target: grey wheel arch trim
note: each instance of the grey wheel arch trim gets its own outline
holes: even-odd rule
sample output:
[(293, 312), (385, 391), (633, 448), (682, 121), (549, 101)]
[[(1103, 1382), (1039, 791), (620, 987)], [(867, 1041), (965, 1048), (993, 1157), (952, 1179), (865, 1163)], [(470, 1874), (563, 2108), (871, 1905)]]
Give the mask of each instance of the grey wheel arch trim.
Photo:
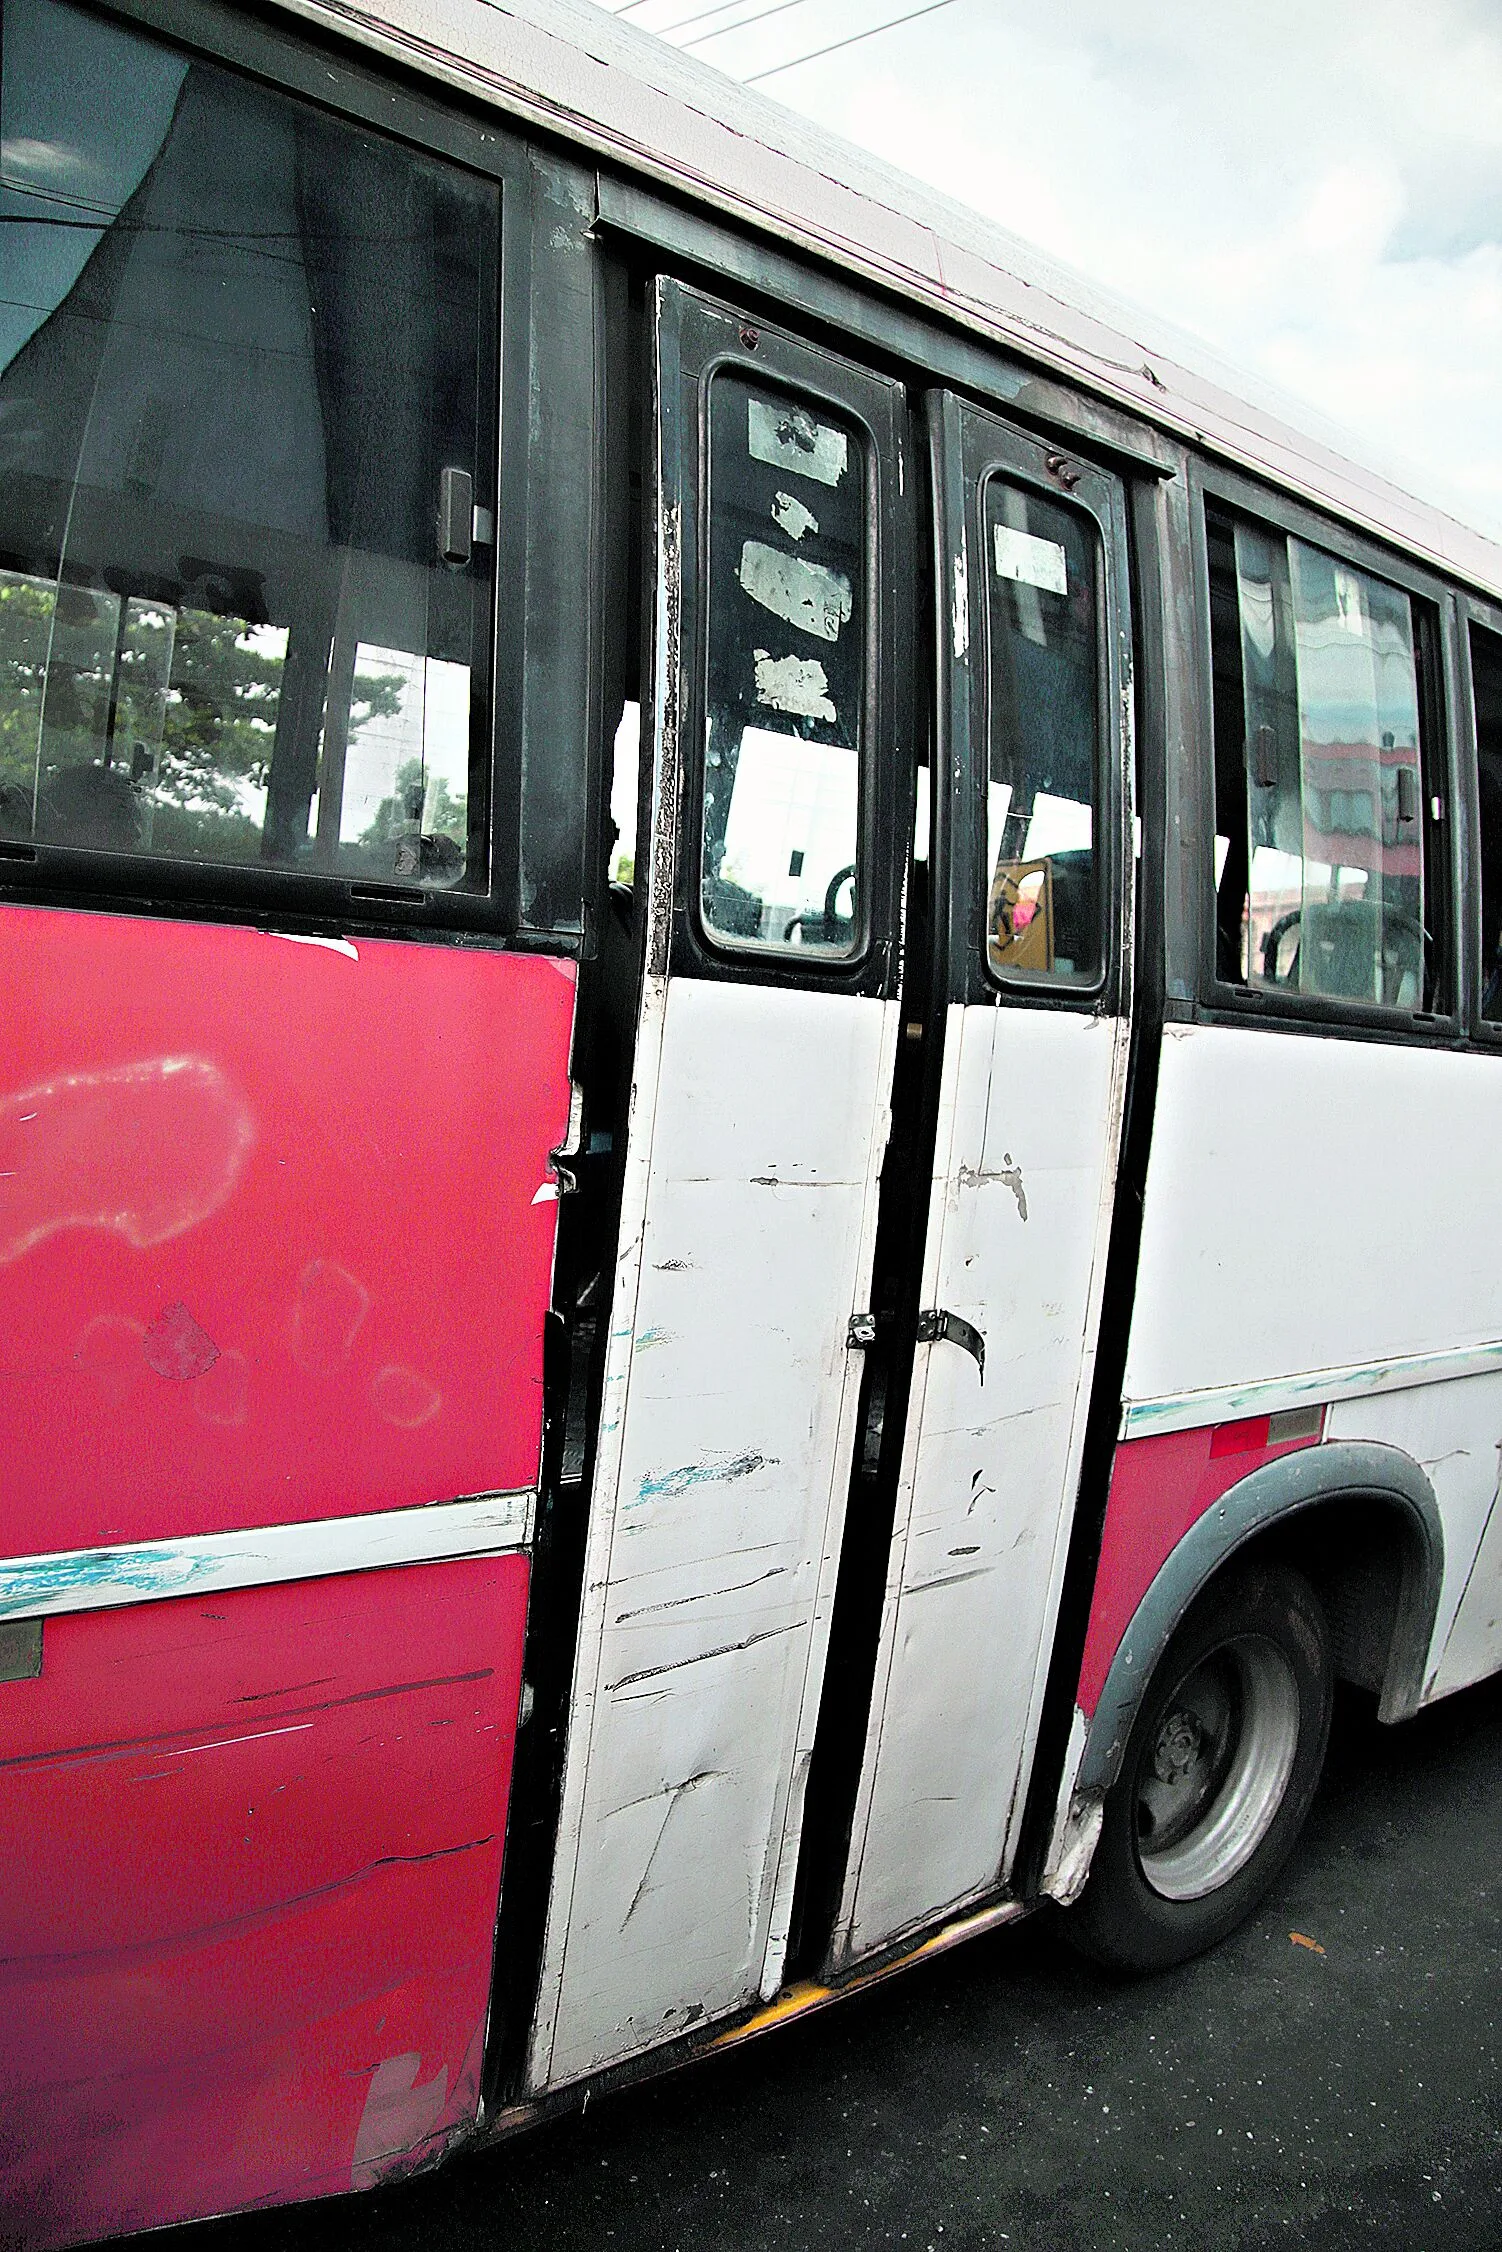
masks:
[(1075, 1787), (1076, 1793), (1104, 1794), (1115, 1781), (1141, 1698), (1166, 1644), (1208, 1582), (1235, 1553), (1267, 1530), (1331, 1501), (1369, 1500), (1393, 1510), (1405, 1527), (1400, 1586), (1381, 1695), (1380, 1716), (1385, 1722), (1408, 1718), (1418, 1709), (1440, 1596), (1444, 1548), (1440, 1514), (1431, 1484), (1422, 1469), (1399, 1449), (1371, 1442), (1330, 1442), (1281, 1457), (1251, 1473), (1208, 1508), (1171, 1551), (1140, 1602), (1115, 1654), (1088, 1734)]

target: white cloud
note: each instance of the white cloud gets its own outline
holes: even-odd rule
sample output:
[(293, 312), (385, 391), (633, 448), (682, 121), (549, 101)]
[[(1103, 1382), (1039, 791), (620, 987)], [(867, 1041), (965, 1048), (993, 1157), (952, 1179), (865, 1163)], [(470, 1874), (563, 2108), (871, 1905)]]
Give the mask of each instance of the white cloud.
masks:
[[(1029, 0), (960, 0), (946, 11), (769, 81), (765, 89), (1204, 338), (1231, 360), (1299, 395), (1351, 432), (1354, 452), (1486, 530), (1502, 537), (1502, 422), (1497, 374), (1502, 333), (1502, 23), (1489, 0), (1261, 0), (1256, 10), (1221, 0), (1059, 0), (1046, 12)], [(741, 77), (892, 14), (891, 0), (809, 0), (775, 19), (696, 50)], [(654, 0), (633, 19), (653, 28), (695, 13), (691, 0)]]

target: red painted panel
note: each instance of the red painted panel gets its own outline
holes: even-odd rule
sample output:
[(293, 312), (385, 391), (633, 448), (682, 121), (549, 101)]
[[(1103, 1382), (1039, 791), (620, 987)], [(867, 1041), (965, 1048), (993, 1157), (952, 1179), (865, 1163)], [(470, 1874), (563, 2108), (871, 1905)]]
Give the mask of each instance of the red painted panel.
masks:
[(1177, 1542), (1223, 1494), (1264, 1463), (1318, 1441), (1318, 1432), (1268, 1446), (1266, 1417), (1127, 1441), (1117, 1448), (1077, 1698), (1081, 1711), (1093, 1717), (1113, 1659), (1141, 1599)]
[(41, 1679), (0, 1686), (0, 2213), (0, 2240), (47, 2247), (240, 2206), (365, 2186), (438, 2154), (475, 2119), (521, 1661), (528, 1567), (515, 1557), (422, 1566), (48, 1620)]
[(189, 922), (4, 907), (0, 917), (0, 1261), (0, 1555), (346, 1514), (534, 1484), (540, 1448), (542, 1330), (553, 1256), (556, 1203), (535, 1200), (567, 1123), (573, 965), (476, 948), (362, 940), (348, 948)]

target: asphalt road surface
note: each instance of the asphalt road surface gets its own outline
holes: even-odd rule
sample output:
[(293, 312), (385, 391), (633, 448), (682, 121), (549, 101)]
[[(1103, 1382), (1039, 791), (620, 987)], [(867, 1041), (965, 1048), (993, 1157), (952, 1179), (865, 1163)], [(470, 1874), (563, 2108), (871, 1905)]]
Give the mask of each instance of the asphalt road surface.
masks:
[(586, 2114), (398, 2189), (174, 2234), (161, 2252), (696, 2252), (804, 2252), (881, 2246), (952, 2252), (1287, 2246), (1415, 2252), (1502, 2247), (1502, 2101), (1496, 2061), (1502, 1934), (1502, 1684), (1491, 1683), (1395, 1731), (1379, 1729), (1364, 1700), (1338, 1706), (1329, 1770), (1305, 1836), (1265, 1911), (1209, 1958), (1150, 1981), (1117, 1985), (1073, 1956), (1042, 1917), (1000, 1932), (781, 2033), (657, 2085), (593, 2103)]

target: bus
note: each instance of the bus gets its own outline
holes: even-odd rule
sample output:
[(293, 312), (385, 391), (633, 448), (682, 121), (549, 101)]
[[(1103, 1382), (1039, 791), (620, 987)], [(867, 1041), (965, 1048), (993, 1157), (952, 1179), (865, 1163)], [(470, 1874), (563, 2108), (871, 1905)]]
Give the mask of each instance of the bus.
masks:
[(1273, 1884), (1318, 1784), (1335, 1681), (1356, 1683), (1393, 1723), (1502, 1664), (1502, 1283), (1483, 1154), (1502, 1138), (1502, 550), (1366, 472), (1019, 242), (579, 0), (0, 0), (0, 955), (9, 1002), (0, 1021), (0, 2202), (7, 2240), (41, 2248), (385, 2183), (799, 2014), (1043, 1905), (1097, 1959), (1147, 1972), (1214, 1944)]

